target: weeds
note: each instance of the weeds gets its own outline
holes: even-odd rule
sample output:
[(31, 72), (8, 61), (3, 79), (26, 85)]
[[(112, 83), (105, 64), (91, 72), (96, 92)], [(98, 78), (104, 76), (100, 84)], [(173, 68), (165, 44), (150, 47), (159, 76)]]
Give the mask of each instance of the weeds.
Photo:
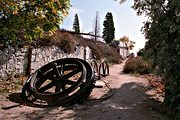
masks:
[(135, 73), (142, 74), (146, 74), (150, 73), (151, 68), (150, 64), (143, 60), (142, 59), (141, 57), (132, 57), (134, 58), (130, 58), (126, 61), (123, 71), (125, 73)]
[(21, 89), (22, 87), (22, 86), (27, 78), (25, 76), (21, 76), (17, 78), (4, 80), (0, 78), (0, 93), (9, 92), (13, 92)]

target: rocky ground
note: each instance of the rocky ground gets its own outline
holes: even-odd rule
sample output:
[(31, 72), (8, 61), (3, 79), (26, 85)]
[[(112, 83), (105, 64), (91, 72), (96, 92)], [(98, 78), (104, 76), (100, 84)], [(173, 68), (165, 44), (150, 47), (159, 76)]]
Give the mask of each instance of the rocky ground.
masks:
[[(12, 93), (6, 93), (0, 94), (0, 119), (3, 120), (44, 120), (46, 119), (51, 120), (92, 120), (169, 120), (165, 115), (161, 113), (160, 103), (153, 99), (154, 95), (156, 95), (156, 91), (152, 89), (152, 87), (149, 83), (148, 79), (145, 77), (137, 77), (126, 74), (124, 74), (121, 72), (123, 68), (124, 63), (110, 66), (110, 75), (105, 78), (102, 78), (102, 83), (108, 83), (102, 88), (94, 88), (92, 93), (89, 98), (89, 100), (82, 105), (75, 105), (67, 107), (49, 107), (43, 108), (34, 106), (24, 105), (19, 96), (20, 91)], [(159, 101), (163, 101), (162, 96), (159, 96)]]

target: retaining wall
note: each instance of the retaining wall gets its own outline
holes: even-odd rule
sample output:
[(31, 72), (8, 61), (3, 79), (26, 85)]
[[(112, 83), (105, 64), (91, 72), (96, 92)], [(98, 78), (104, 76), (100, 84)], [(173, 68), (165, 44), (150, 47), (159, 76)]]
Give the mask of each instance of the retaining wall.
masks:
[[(58, 59), (65, 58), (73, 57), (74, 58), (79, 58), (84, 59), (88, 61), (92, 58), (91, 49), (88, 47), (77, 46), (75, 52), (70, 54), (64, 53), (59, 47), (55, 46), (50, 46), (52, 47), (34, 48), (32, 50), (31, 63), (30, 70), (31, 68), (31, 73), (47, 63)], [(27, 64), (28, 58), (28, 48), (21, 48), (15, 49), (10, 46), (7, 48), (2, 49), (4, 50), (0, 50), (0, 78), (5, 79), (6, 79), (9, 77), (13, 76), (18, 73), (19, 74), (24, 74), (26, 71), (26, 67), (29, 65)]]

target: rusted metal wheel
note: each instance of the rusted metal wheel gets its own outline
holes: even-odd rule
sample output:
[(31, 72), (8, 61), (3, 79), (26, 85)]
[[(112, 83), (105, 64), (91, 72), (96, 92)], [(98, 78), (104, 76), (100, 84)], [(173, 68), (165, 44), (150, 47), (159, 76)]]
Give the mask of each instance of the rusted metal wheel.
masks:
[[(29, 95), (34, 97), (33, 102), (36, 104), (40, 104), (36, 102), (39, 101), (43, 102), (43, 103), (51, 105), (61, 104), (70, 104), (79, 103), (85, 100), (89, 95), (89, 91), (91, 92), (92, 91), (93, 87), (89, 87), (89, 82), (93, 81), (92, 74), (94, 73), (90, 73), (92, 75), (88, 76), (87, 70), (89, 72), (90, 70), (89, 71), (90, 68), (87, 69), (87, 65), (85, 65), (85, 61), (75, 58), (64, 58), (66, 59), (62, 59), (51, 62), (45, 65), (32, 74), (25, 85), (27, 85), (26, 86), (22, 92), (22, 96), (30, 101), (29, 96), (24, 93), (28, 93)], [(88, 92), (88, 95), (86, 95), (82, 97), (82, 94), (86, 94), (84, 93)], [(91, 89), (91, 90), (86, 90), (88, 89), (86, 88)], [(87, 80), (87, 77), (91, 77), (89, 78)], [(34, 99), (36, 99), (35, 103)]]
[(98, 72), (99, 76), (98, 74), (98, 79), (99, 81), (102, 75), (104, 77), (109, 75), (109, 67), (107, 63), (108, 62), (104, 60), (100, 63), (99, 68), (99, 74)]
[[(22, 93), (20, 95), (22, 99), (23, 99), (24, 101), (30, 102), (30, 103), (36, 100), (35, 96), (33, 96), (31, 90), (30, 90), (30, 83), (28, 82), (30, 78), (31, 79), (30, 77), (24, 85), (22, 89)], [(31, 76), (30, 76), (31, 77)]]
[(98, 77), (98, 64), (96, 60), (92, 59), (90, 62), (90, 64), (92, 68), (95, 73), (96, 77)]
[(108, 76), (109, 74), (109, 66), (107, 62), (107, 61), (104, 60), (102, 61), (103, 65), (103, 74), (104, 76)]

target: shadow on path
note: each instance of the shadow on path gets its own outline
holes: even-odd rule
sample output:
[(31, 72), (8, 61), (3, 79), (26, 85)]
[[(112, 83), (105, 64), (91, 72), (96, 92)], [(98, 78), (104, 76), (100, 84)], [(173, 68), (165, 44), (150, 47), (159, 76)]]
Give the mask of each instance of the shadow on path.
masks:
[(75, 116), (75, 118), (79, 118), (89, 120), (110, 120), (108, 119), (117, 120), (119, 119), (124, 120), (168, 120), (166, 117), (159, 112), (154, 109), (155, 108), (160, 106), (161, 105), (157, 102), (149, 98), (148, 95), (145, 94), (146, 90), (143, 86), (143, 85), (132, 82), (131, 83), (127, 83), (123, 84), (120, 88), (114, 89), (114, 96), (113, 96), (109, 99), (105, 101), (98, 101), (90, 103), (87, 103), (86, 108), (85, 106), (83, 110), (81, 109), (80, 109), (76, 111), (77, 113)]
[[(35, 119), (39, 120), (48, 119), (64, 119), (85, 120), (120, 120), (168, 120), (168, 119), (157, 111), (153, 109), (156, 103), (156, 102), (152, 100), (145, 94), (146, 90), (143, 86), (143, 85), (135, 83), (136, 82), (130, 82), (132, 83), (127, 83), (123, 84), (120, 88), (117, 88), (113, 89), (114, 93), (114, 95), (109, 99), (104, 101), (102, 100), (88, 101), (83, 105), (75, 105), (68, 107), (56, 107), (36, 108), (32, 108), (27, 106), (23, 106), (26, 107), (31, 108), (31, 109), (23, 111), (19, 111), (19, 113), (13, 117), (10, 117), (16, 119), (14, 118), (31, 119)], [(22, 104), (22, 100), (20, 98), (19, 93), (14, 93), (9, 95), (9, 99), (14, 102), (21, 104)], [(103, 97), (108, 95), (110, 93), (106, 93)]]

